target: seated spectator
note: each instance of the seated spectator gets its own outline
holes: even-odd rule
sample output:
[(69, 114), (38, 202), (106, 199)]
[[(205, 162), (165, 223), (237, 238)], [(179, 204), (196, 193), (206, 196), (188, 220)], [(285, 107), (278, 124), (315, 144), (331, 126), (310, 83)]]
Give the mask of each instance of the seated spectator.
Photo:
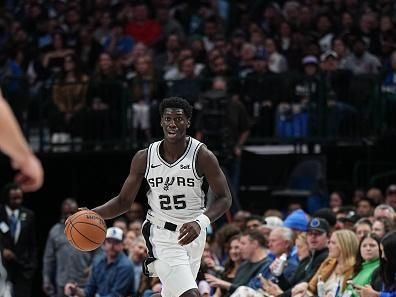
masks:
[(274, 39), (272, 38), (267, 38), (265, 41), (265, 48), (267, 52), (268, 56), (268, 67), (271, 72), (276, 73), (282, 73), (287, 71), (287, 61), (283, 55), (279, 53), (277, 49), (277, 45)]
[(257, 215), (253, 215), (246, 219), (246, 223), (245, 226), (247, 230), (251, 230), (260, 229), (260, 228), (263, 224), (263, 222), (262, 217)]
[(389, 232), (381, 241), (381, 247), (382, 253), (380, 261), (380, 267), (379, 269), (382, 283), (380, 291), (375, 291), (370, 285), (362, 286), (356, 286), (355, 288), (359, 296), (364, 297), (392, 297), (396, 296), (395, 276), (396, 272), (396, 257), (395, 253), (396, 249), (396, 232)]
[(372, 228), (372, 232), (374, 233), (380, 238), (385, 237), (383, 236), (394, 229), (394, 222), (392, 221), (387, 218), (378, 218), (373, 221)]
[(111, 35), (106, 37), (105, 37), (103, 45), (105, 51), (109, 52), (113, 56), (121, 56), (129, 54), (132, 50), (134, 45), (134, 41), (132, 37), (123, 34), (122, 23), (116, 22), (111, 25)]
[(230, 296), (238, 287), (243, 285), (247, 285), (250, 280), (256, 276), (258, 272), (262, 269), (263, 265), (266, 265), (266, 259), (267, 253), (265, 249), (266, 245), (266, 241), (263, 235), (259, 231), (255, 230), (248, 230), (241, 235), (240, 242), (241, 256), (244, 261), (241, 264), (237, 270), (234, 278), (231, 283), (225, 283), (222, 287), (226, 292), (224, 297)]
[(292, 212), (288, 215), (284, 221), (284, 225), (282, 226), (289, 228), (296, 234), (307, 231), (307, 227), (309, 222), (309, 218), (307, 214), (301, 209), (297, 209)]
[[(371, 283), (373, 274), (375, 270), (379, 267), (380, 263), (380, 240), (378, 236), (373, 233), (369, 233), (364, 236), (360, 241), (359, 248), (358, 252), (356, 256), (356, 262), (353, 275), (352, 281), (354, 285), (364, 286)], [(344, 292), (344, 294), (352, 294), (349, 296), (359, 297), (359, 296), (352, 286), (348, 286)]]
[(380, 189), (376, 187), (372, 187), (368, 189), (366, 193), (366, 197), (373, 201), (375, 205), (376, 206), (377, 206), (382, 203), (384, 198), (381, 189)]
[(344, 229), (348, 229), (352, 230), (354, 225), (359, 218), (356, 214), (355, 208), (352, 206), (345, 206), (340, 208), (336, 215), (337, 222), (335, 228), (337, 230)]
[[(327, 245), (330, 234), (330, 227), (326, 220), (318, 218), (313, 218), (308, 225), (308, 230), (306, 236), (309, 252), (308, 257), (302, 259), (299, 254), (299, 264), (295, 271), (294, 275), (290, 281), (283, 277), (279, 277), (279, 283), (277, 284), (270, 281), (263, 285), (263, 289), (272, 296), (291, 297), (291, 288), (301, 282), (307, 282), (314, 275), (321, 264), (328, 256), (328, 250)], [(301, 233), (298, 238), (304, 237), (304, 233)], [(298, 242), (296, 241), (297, 251), (298, 249)]]
[(133, 265), (133, 273), (134, 279), (133, 284), (134, 284), (133, 288), (133, 292), (142, 294), (143, 292), (144, 291), (139, 291), (140, 287), (141, 279), (145, 277), (142, 270), (143, 264), (144, 259), (147, 257), (147, 251), (145, 243), (143, 236), (138, 236), (132, 243), (128, 250), (128, 257), (132, 263)]
[(366, 236), (366, 235), (372, 231), (372, 224), (369, 218), (361, 218), (356, 222), (354, 226), (354, 230), (359, 240), (360, 240)]
[(252, 214), (248, 211), (244, 210), (240, 210), (236, 212), (233, 217), (233, 224), (237, 226), (243, 232), (246, 226), (246, 221), (251, 215)]
[(309, 295), (310, 296), (317, 294), (317, 284), (319, 277), (324, 281), (325, 295), (329, 292), (336, 295), (338, 292), (342, 293), (346, 287), (346, 283), (352, 276), (356, 261), (355, 257), (358, 250), (359, 243), (355, 234), (349, 230), (339, 230), (334, 232), (331, 236), (328, 247), (329, 247), (329, 256), (321, 265), (314, 276), (307, 282), (298, 283), (292, 290), (292, 297)]
[(216, 288), (215, 292), (213, 296), (218, 297), (222, 296), (227, 292), (224, 288), (227, 282), (232, 283), (235, 277), (237, 271), (242, 261), (240, 247), (240, 235), (236, 235), (231, 238), (229, 242), (228, 257), (224, 265), (224, 269), (218, 278), (217, 277), (208, 273), (205, 274), (205, 278), (211, 287)]
[(127, 296), (133, 292), (134, 282), (134, 268), (131, 262), (122, 251), (123, 247), (122, 241), (123, 239), (123, 235), (122, 230), (116, 227), (111, 227), (107, 229), (105, 242), (104, 242), (103, 246), (105, 253), (94, 259), (90, 276), (86, 285), (83, 289), (74, 283), (66, 283), (64, 291), (65, 295), (70, 296), (84, 297), (105, 296)]
[(374, 217), (375, 219), (383, 217), (387, 218), (392, 221), (396, 220), (395, 219), (395, 211), (390, 205), (386, 204), (381, 204), (377, 206), (374, 211)]
[[(273, 230), (270, 234), (268, 245), (270, 252), (267, 258), (266, 264), (263, 266), (259, 272), (259, 274), (267, 280), (278, 281), (280, 276), (276, 276), (274, 272), (276, 268), (279, 264), (280, 258), (283, 254), (287, 254), (287, 261), (284, 269), (281, 275), (285, 278), (290, 282), (293, 276), (298, 265), (298, 261), (297, 257), (291, 254), (293, 250), (294, 244), (294, 238), (292, 230), (286, 227), (278, 227)], [(256, 290), (261, 287), (261, 281), (258, 275), (250, 281), (247, 286)]]

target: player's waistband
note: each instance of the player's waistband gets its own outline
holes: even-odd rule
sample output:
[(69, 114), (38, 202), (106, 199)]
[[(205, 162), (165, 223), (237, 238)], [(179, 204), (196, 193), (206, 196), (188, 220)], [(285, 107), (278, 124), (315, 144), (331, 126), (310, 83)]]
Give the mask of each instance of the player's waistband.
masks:
[(159, 219), (154, 217), (148, 213), (147, 214), (146, 219), (151, 223), (155, 225), (173, 232), (181, 230), (180, 229), (180, 227), (183, 225), (178, 225), (170, 222)]

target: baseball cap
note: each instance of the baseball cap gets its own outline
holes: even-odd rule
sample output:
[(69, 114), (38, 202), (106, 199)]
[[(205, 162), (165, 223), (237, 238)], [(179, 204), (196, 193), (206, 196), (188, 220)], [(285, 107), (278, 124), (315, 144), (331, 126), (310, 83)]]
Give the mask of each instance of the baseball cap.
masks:
[(264, 226), (270, 229), (274, 229), (274, 228), (283, 226), (283, 221), (279, 217), (273, 216), (268, 216), (270, 217), (266, 217), (264, 220), (265, 223)]
[(328, 222), (324, 219), (315, 217), (309, 222), (308, 227), (308, 231), (318, 231), (324, 233), (329, 233), (330, 231), (330, 227)]
[(331, 57), (335, 59), (339, 58), (338, 57), (337, 53), (334, 51), (328, 51), (324, 53), (321, 56), (321, 60), (322, 62)]
[(304, 65), (309, 64), (318, 64), (318, 60), (315, 56), (311, 55), (307, 55), (309, 56), (305, 56), (302, 61), (303, 66)]
[(386, 195), (387, 195), (391, 194), (396, 193), (396, 184), (391, 184), (393, 185), (389, 185), (386, 191)]
[(113, 239), (121, 241), (123, 240), (123, 233), (122, 229), (121, 229), (117, 227), (111, 227), (107, 229), (106, 235), (106, 239)]

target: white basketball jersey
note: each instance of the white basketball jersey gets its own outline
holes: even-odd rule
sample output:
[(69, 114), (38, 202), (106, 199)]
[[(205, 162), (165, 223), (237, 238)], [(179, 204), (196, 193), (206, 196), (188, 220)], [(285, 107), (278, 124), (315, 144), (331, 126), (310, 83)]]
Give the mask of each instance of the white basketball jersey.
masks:
[(199, 177), (196, 168), (196, 160), (197, 154), (202, 143), (189, 136), (185, 152), (178, 160), (171, 164), (164, 160), (160, 155), (159, 147), (162, 141), (154, 142), (149, 146), (145, 176), (149, 186), (149, 190), (147, 193), (148, 203), (150, 207), (149, 214), (160, 219), (177, 224), (182, 224), (193, 220), (205, 211), (205, 194), (202, 188), (203, 177)]

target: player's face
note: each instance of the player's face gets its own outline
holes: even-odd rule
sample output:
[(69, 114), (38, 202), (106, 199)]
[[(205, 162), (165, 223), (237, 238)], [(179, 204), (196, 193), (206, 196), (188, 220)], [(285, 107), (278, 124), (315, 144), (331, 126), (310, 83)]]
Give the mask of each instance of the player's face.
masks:
[(186, 129), (190, 126), (190, 122), (182, 109), (178, 108), (166, 108), (161, 118), (161, 125), (163, 129), (164, 134), (164, 138), (168, 141), (173, 143), (182, 140), (184, 141), (186, 134)]

